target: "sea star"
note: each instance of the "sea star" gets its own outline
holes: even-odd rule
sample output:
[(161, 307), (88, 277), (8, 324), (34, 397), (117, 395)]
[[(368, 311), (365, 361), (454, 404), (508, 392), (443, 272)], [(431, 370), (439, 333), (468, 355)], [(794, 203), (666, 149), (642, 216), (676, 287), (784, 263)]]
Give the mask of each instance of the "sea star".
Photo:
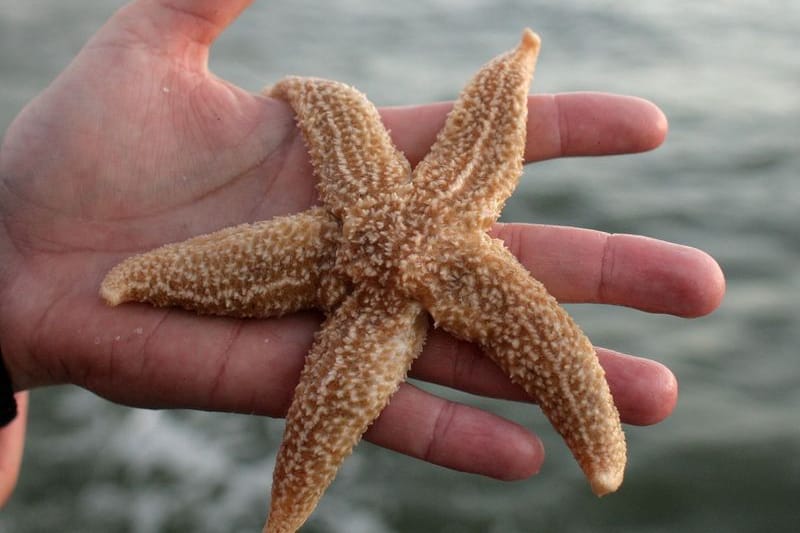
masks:
[(526, 271), (500, 241), (486, 234), (521, 175), (526, 132), (527, 97), (540, 39), (527, 29), (518, 47), (487, 63), (463, 90), (430, 152), (414, 170), (393, 143), (374, 106), (357, 90), (333, 81), (294, 77), (283, 79), (267, 95), (286, 101), (295, 111), (317, 177), (322, 205), (295, 215), (226, 229), (129, 258), (112, 269), (103, 282), (100, 295), (112, 306), (127, 301), (146, 301), (158, 306), (178, 306), (204, 313), (244, 317), (269, 317), (309, 308), (322, 308), (327, 317), (307, 358), (287, 416), (286, 428), (275, 469), (267, 532), (295, 531), (303, 524), (334, 477), (339, 466), (390, 399), (424, 345), (429, 313), (435, 324), (458, 338), (474, 342), (535, 400), (565, 440), (598, 495), (616, 490), (622, 480), (626, 453), (619, 417), (591, 343), (545, 288)]

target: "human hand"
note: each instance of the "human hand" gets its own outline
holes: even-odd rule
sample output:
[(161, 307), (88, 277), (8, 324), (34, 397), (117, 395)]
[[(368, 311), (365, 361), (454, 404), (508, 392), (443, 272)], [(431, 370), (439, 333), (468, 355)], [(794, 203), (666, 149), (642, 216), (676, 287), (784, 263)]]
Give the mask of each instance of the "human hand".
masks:
[[(0, 154), (0, 207), (5, 225), (0, 230), (0, 331), (6, 363), (17, 390), (58, 383), (75, 383), (121, 404), (151, 407), (184, 407), (283, 416), (319, 320), (312, 312), (268, 320), (235, 320), (130, 304), (111, 310), (96, 296), (101, 278), (113, 264), (134, 253), (224, 227), (306, 209), (315, 199), (315, 181), (290, 109), (280, 102), (246, 92), (210, 74), (205, 64), (211, 42), (250, 2), (138, 0), (120, 11), (98, 32), (59, 78), (24, 110), (8, 130)], [(609, 303), (684, 316), (698, 316), (716, 308), (725, 285), (716, 262), (700, 251), (641, 237), (605, 234), (588, 230), (527, 225), (498, 225), (495, 232), (560, 301)], [(537, 470), (543, 456), (538, 439), (520, 426), (485, 412), (443, 400), (406, 383), (366, 436), (378, 444), (446, 466), (506, 479), (524, 477)], [(568, 155), (597, 155), (647, 150), (663, 142), (666, 119), (652, 104), (634, 98), (586, 93), (530, 97), (528, 162)], [(672, 412), (677, 392), (674, 376), (658, 363), (599, 349), (622, 420), (636, 424), (656, 423)], [(416, 377), (491, 396), (523, 401), (524, 395), (472, 347), (434, 331), (413, 370)], [(424, 155), (444, 121), (448, 103), (383, 110), (382, 115), (395, 140), (413, 164)]]
[(28, 392), (20, 392), (15, 395), (17, 404), (17, 417), (7, 426), (0, 428), (0, 510), (4, 507), (13, 492), (17, 482), (22, 459), (27, 418)]

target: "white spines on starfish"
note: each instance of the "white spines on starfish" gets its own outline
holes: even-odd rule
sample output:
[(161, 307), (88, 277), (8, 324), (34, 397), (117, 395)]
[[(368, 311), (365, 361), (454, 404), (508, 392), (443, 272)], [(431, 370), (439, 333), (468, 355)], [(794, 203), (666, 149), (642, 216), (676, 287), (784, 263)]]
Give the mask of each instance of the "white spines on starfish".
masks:
[(527, 120), (527, 97), (540, 44), (538, 36), (526, 29), (517, 48), (495, 58), (479, 70), (460, 95), (430, 151), (415, 169), (413, 175), (412, 210), (442, 225), (457, 224), (485, 231), (495, 222), (505, 201), (512, 193), (522, 172)]
[(392, 142), (388, 132), (382, 124), (378, 111), (365, 95), (349, 85), (334, 81), (316, 78), (287, 77), (267, 90), (268, 95), (285, 101), (292, 107), (306, 143), (311, 161), (319, 181), (318, 188), (323, 202), (336, 217), (343, 218), (364, 202), (373, 203), (377, 200), (408, 189), (411, 170), (408, 161)]
[(594, 492), (599, 495), (615, 491), (622, 481), (626, 458), (626, 446), (619, 419), (604, 374), (591, 343), (567, 313), (546, 290), (543, 285), (532, 277), (500, 241), (483, 234), (475, 238), (447, 239), (436, 246), (437, 254), (422, 266), (419, 295), (438, 326), (459, 338), (479, 344), (486, 354), (516, 383), (522, 386), (537, 402), (554, 427), (562, 436), (589, 480)]
[(429, 311), (437, 325), (459, 338), (474, 341), (537, 401), (572, 451), (598, 495), (615, 490), (621, 482), (627, 454), (619, 417), (592, 345), (566, 312), (502, 245), (486, 234), (520, 177), (526, 139), (527, 94), (540, 39), (527, 29), (518, 47), (486, 64), (463, 90), (429, 154), (411, 174), (408, 162), (394, 145), (374, 106), (359, 92), (344, 84), (311, 78), (286, 78), (268, 93), (287, 102), (295, 111), (319, 185), (322, 205), (293, 216), (233, 228), (164, 247), (126, 260), (112, 269), (102, 284), (101, 294), (111, 305), (133, 300), (224, 315), (266, 317), (306, 308), (322, 308), (328, 316), (312, 347), (288, 413), (286, 431), (274, 474), (272, 507), (266, 532), (294, 532), (308, 517), (342, 461), (387, 403), (423, 345)]
[(408, 300), (398, 294), (364, 287), (352, 294), (323, 325), (309, 354), (287, 416), (285, 433), (274, 471), (270, 514), (265, 533), (293, 532), (302, 525), (316, 506), (323, 492), (333, 479), (341, 463), (349, 454), (369, 425), (380, 413), (405, 377), (412, 362), (420, 353), (427, 329), (427, 316), (419, 303)]
[(145, 301), (158, 306), (176, 306), (206, 314), (246, 317), (270, 317), (309, 308), (329, 308), (340, 302), (348, 289), (346, 281), (334, 272), (340, 232), (335, 219), (322, 208), (314, 208), (303, 213), (262, 222), (237, 226), (162, 247), (127, 259), (113, 268), (106, 276), (101, 286), (100, 295), (111, 305), (132, 301)]

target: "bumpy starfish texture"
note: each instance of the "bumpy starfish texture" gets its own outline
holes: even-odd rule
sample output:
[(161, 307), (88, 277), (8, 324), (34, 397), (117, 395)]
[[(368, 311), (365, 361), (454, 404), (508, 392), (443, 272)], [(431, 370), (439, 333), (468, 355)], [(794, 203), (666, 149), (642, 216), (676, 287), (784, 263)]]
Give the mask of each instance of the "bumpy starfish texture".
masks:
[(526, 29), (519, 46), (487, 63), (464, 89), (431, 150), (414, 170), (392, 142), (374, 106), (356, 89), (328, 80), (287, 77), (267, 93), (286, 102), (294, 109), (317, 177), (322, 205), (296, 215), (227, 229), (132, 257), (113, 268), (102, 284), (101, 295), (112, 305), (133, 300), (227, 316), (268, 317), (307, 308), (322, 308), (327, 317), (310, 351), (287, 416), (286, 429), (275, 468), (267, 533), (296, 531), (309, 516), (340, 465), (404, 379), (411, 364), (423, 347), (430, 314), (436, 326), (476, 344), (539, 403), (544, 413), (566, 441), (598, 496), (616, 490), (621, 482), (627, 453), (619, 417), (591, 343), (541, 283), (532, 278), (500, 241), (486, 234), (516, 185), (522, 170), (527, 114), (527, 95), (539, 46), (538, 36)]

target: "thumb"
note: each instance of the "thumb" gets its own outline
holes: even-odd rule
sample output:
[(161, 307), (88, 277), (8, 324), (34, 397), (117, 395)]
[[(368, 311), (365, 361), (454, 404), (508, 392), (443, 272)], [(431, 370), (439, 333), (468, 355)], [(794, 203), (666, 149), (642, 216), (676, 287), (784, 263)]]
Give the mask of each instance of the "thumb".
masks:
[(190, 66), (200, 69), (205, 69), (207, 64), (208, 50), (213, 42), (238, 16), (254, 0), (136, 0), (119, 10), (94, 38), (104, 44), (124, 40), (126, 45), (136, 44), (145, 46), (147, 50), (160, 52), (169, 57), (188, 62)]

